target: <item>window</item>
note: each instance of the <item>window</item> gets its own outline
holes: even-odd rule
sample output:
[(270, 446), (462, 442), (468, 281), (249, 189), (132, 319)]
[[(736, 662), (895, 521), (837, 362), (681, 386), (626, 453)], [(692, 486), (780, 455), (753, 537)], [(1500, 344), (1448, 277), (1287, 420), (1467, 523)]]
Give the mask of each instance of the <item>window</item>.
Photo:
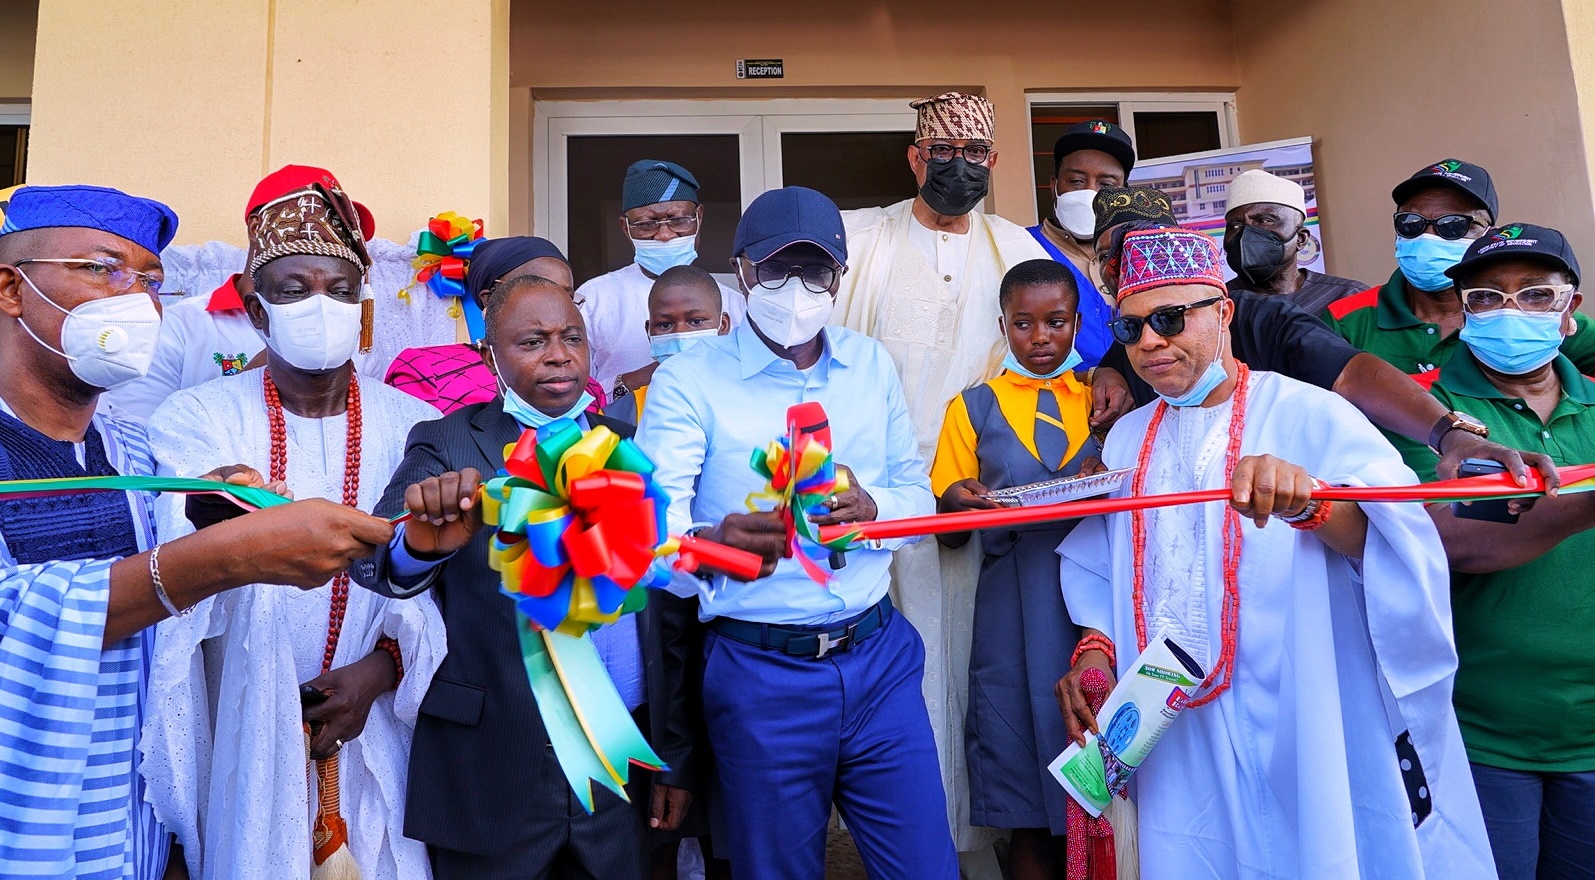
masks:
[(26, 155), (31, 106), (27, 104), (0, 104), (0, 190), (24, 183), (26, 174)]
[[(1238, 142), (1234, 118), (1235, 101), (1232, 93), (1107, 94), (1040, 93), (1028, 95), (1031, 118), (1032, 152), (1034, 160), (1038, 217), (1050, 217), (1054, 208), (1051, 190), (1053, 144), (1068, 124), (1099, 118), (1120, 124), (1135, 142), (1138, 159), (1149, 159), (1228, 147)], [(1204, 169), (1203, 178), (1228, 179), (1224, 169)]]

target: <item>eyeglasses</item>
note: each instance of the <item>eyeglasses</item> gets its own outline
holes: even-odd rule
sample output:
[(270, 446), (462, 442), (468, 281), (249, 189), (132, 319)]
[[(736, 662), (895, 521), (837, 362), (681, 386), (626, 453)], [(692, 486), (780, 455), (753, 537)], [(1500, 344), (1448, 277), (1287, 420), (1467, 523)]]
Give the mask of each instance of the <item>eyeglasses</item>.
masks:
[(1464, 237), (1474, 225), (1485, 225), (1464, 214), (1448, 214), (1432, 219), (1414, 212), (1398, 212), (1393, 215), (1395, 232), (1403, 238), (1412, 239), (1421, 235), (1430, 227), (1442, 239), (1455, 241)]
[(1187, 311), (1206, 307), (1222, 301), (1223, 296), (1217, 296), (1188, 304), (1168, 307), (1156, 310), (1144, 317), (1121, 316), (1110, 321), (1108, 326), (1115, 339), (1123, 345), (1132, 345), (1141, 338), (1144, 326), (1150, 326), (1155, 333), (1164, 338), (1171, 338), (1179, 335), (1184, 331)]
[(772, 259), (754, 265), (757, 286), (769, 289), (778, 289), (791, 277), (798, 276), (805, 288), (814, 293), (828, 292), (837, 279), (838, 271), (834, 265), (819, 263), (803, 265), (792, 265)]
[(42, 263), (68, 266), (84, 273), (97, 285), (113, 293), (121, 294), (128, 291), (142, 279), (144, 290), (153, 295), (158, 295), (165, 281), (161, 276), (132, 269), (118, 260), (108, 259), (95, 260), (71, 258), (34, 258), (19, 261), (13, 265), (20, 266), (31, 263)]
[(1543, 313), (1561, 311), (1566, 305), (1570, 293), (1576, 289), (1572, 284), (1546, 284), (1524, 287), (1511, 294), (1492, 288), (1472, 288), (1461, 291), (1464, 308), (1469, 312), (1475, 314), (1503, 309), (1509, 303), (1514, 304), (1522, 311), (1528, 313)]
[(634, 221), (624, 218), (628, 234), (633, 238), (653, 238), (662, 228), (667, 227), (676, 235), (687, 235), (696, 231), (699, 221), (697, 214), (677, 216), (652, 220)]
[(947, 163), (960, 156), (972, 164), (983, 165), (992, 153), (991, 145), (982, 143), (974, 143), (961, 147), (944, 143), (934, 143), (928, 145), (918, 146), (922, 159), (941, 164)]

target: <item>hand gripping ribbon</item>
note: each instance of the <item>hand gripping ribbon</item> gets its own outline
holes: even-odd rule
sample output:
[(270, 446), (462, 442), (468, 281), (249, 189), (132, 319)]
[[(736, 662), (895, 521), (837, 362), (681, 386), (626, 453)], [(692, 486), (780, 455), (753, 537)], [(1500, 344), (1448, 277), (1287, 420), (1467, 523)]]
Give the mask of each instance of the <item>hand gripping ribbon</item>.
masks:
[(828, 500), (834, 495), (848, 490), (849, 482), (845, 472), (838, 472), (832, 455), (830, 431), (826, 415), (820, 404), (808, 401), (788, 408), (788, 434), (753, 452), (750, 464), (754, 471), (767, 480), (763, 489), (748, 496), (747, 503), (750, 510), (757, 510), (761, 503), (773, 502), (786, 527), (788, 546), (786, 555), (797, 559), (806, 573), (818, 584), (828, 584), (831, 575), (818, 564), (832, 553), (849, 549), (852, 543), (851, 527), (843, 527), (841, 535), (822, 539), (820, 529), (809, 520), (809, 515), (823, 515), (829, 512)]

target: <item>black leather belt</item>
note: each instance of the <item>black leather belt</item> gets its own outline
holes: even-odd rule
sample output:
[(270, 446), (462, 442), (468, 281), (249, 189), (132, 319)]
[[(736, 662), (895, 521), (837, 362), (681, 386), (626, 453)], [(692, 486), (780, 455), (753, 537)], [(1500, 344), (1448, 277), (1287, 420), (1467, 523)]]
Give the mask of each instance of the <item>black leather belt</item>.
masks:
[(762, 649), (779, 651), (788, 655), (819, 659), (834, 654), (846, 652), (882, 627), (894, 612), (889, 597), (852, 619), (825, 626), (796, 626), (769, 624), (719, 617), (710, 620), (708, 625), (716, 634)]

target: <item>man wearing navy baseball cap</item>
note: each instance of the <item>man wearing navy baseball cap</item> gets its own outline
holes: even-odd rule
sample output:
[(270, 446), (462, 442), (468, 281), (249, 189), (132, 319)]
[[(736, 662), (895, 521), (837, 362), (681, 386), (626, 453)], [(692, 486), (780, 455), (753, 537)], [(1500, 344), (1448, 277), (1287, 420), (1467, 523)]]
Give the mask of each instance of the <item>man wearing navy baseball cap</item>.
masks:
[[(1566, 831), (1595, 824), (1595, 666), (1588, 662), (1588, 635), (1595, 627), (1595, 573), (1587, 562), (1595, 551), (1595, 496), (1571, 494), (1542, 499), (1510, 523), (1477, 517), (1479, 507), (1429, 506), (1452, 568), (1452, 615), (1458, 661), (1454, 703), (1497, 869), (1503, 879), (1576, 874), (1589, 864), (1592, 851), (1588, 836)], [(1595, 386), (1568, 357), (1564, 338), (1575, 336), (1575, 314), (1581, 302), (1579, 262), (1560, 231), (1525, 223), (1511, 223), (1486, 231), (1446, 273), (1459, 295), (1465, 319), (1459, 337), (1464, 346), (1444, 365), (1432, 392), (1448, 409), (1467, 414), (1508, 446), (1547, 454), (1560, 466), (1595, 461)], [(1405, 448), (1407, 462), (1421, 478), (1434, 479), (1436, 455), (1416, 445)]]
[(670, 497), (669, 524), (673, 534), (695, 529), (708, 538), (758, 553), (765, 560), (761, 577), (751, 582), (678, 574), (670, 590), (699, 600), (706, 627), (702, 705), (719, 773), (723, 849), (737, 878), (809, 880), (824, 875), (825, 829), (833, 801), (847, 821), (871, 877), (951, 880), (959, 876), (933, 737), (921, 689), (925, 651), (920, 637), (888, 599), (892, 542), (861, 548), (841, 557), (789, 558), (786, 528), (776, 512), (747, 513), (746, 498), (764, 488), (746, 456), (786, 433), (790, 407), (824, 407), (803, 416), (816, 433), (829, 433), (838, 472), (847, 474), (848, 485), (811, 510), (794, 512), (820, 525), (929, 514), (935, 506), (895, 365), (882, 344), (848, 329), (828, 325), (848, 254), (846, 232), (836, 205), (815, 190), (791, 187), (762, 194), (748, 207), (735, 234), (733, 268), (747, 300), (748, 321), (728, 335), (704, 342), (668, 359), (657, 371), (637, 436), (656, 464), (655, 479)]

